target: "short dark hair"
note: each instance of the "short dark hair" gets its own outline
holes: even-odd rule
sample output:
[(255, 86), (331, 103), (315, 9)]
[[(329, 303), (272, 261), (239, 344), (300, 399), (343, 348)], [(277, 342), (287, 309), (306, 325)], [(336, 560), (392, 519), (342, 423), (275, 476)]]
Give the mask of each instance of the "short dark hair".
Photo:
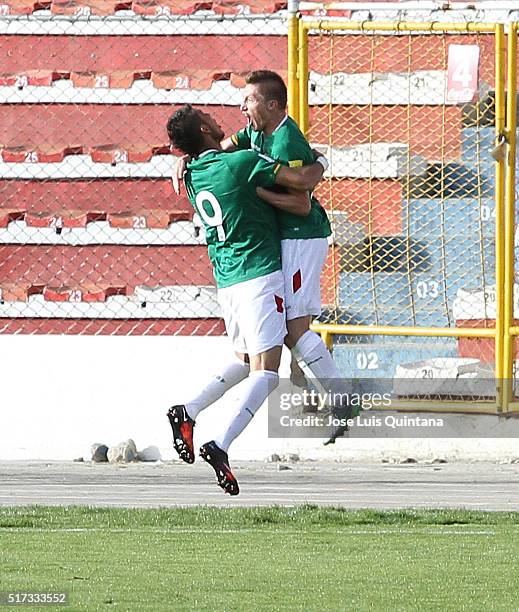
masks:
[(202, 121), (198, 111), (188, 104), (176, 111), (169, 119), (167, 125), (167, 129), (168, 135), (173, 146), (183, 152), (192, 156), (198, 155), (203, 150), (203, 137), (201, 131), (201, 125)]
[(276, 100), (280, 108), (284, 109), (287, 105), (287, 88), (281, 76), (275, 72), (268, 70), (257, 70), (248, 73), (245, 79), (246, 84), (259, 84), (263, 86), (263, 90), (266, 100)]

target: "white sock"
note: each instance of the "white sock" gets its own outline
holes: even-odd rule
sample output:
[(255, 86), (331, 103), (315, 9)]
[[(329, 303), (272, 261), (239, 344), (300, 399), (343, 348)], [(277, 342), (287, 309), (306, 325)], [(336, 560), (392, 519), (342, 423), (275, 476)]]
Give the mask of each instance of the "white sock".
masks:
[(250, 422), (257, 411), (271, 392), (279, 385), (279, 377), (277, 372), (265, 370), (258, 370), (250, 373), (246, 383), (244, 382), (242, 398), (238, 406), (238, 410), (224, 433), (214, 439), (217, 445), (223, 450), (227, 452), (230, 445), (242, 432)]
[(295, 355), (299, 365), (308, 379), (319, 382), (320, 393), (331, 393), (336, 394), (338, 399), (342, 393), (343, 394), (348, 392), (350, 388), (349, 382), (344, 380), (337, 368), (330, 353), (318, 334), (309, 330), (301, 337), (292, 350), (293, 354)]
[(185, 402), (186, 410), (190, 417), (195, 420), (199, 413), (222, 397), (231, 388), (245, 379), (249, 375), (250, 369), (250, 365), (236, 359), (231, 362), (226, 364), (220, 371), (196, 396)]
[(299, 365), (307, 377), (317, 379), (340, 379), (341, 376), (327, 348), (317, 333), (307, 330), (301, 337), (292, 350), (297, 360)]

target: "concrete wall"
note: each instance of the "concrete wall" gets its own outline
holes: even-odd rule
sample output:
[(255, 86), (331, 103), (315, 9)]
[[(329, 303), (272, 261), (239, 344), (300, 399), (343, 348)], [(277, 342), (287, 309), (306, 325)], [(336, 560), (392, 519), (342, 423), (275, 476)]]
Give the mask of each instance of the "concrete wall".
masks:
[[(172, 459), (171, 433), (165, 414), (171, 404), (180, 402), (214, 372), (214, 366), (231, 354), (227, 338), (210, 337), (4, 336), (0, 340), (3, 358), (2, 377), (2, 408), (0, 412), (0, 459), (68, 460), (85, 455), (93, 442), (103, 442), (110, 446), (132, 436), (139, 450), (152, 444), (158, 446), (164, 459)], [(452, 460), (493, 460), (510, 461), (519, 456), (519, 438), (501, 439), (342, 439), (335, 446), (323, 447), (322, 440), (289, 440), (269, 439), (267, 435), (267, 413), (265, 405), (244, 433), (231, 448), (231, 458), (263, 460), (272, 453), (299, 453), (301, 458), (349, 461), (415, 458), (420, 461), (441, 458)], [(212, 438), (228, 417), (239, 394), (239, 386), (200, 416), (196, 429), (195, 445), (200, 444)], [(469, 423), (477, 436), (478, 427), (494, 427), (497, 421), (496, 417), (461, 417), (461, 423)], [(288, 360), (285, 354), (281, 370), (282, 375), (287, 376)]]

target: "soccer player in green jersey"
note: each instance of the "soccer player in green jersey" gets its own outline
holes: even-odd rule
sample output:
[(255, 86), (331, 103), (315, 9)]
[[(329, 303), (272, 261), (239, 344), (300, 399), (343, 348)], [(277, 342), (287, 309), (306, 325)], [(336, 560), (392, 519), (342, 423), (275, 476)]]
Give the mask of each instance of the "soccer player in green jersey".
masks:
[[(319, 336), (310, 330), (311, 320), (321, 313), (320, 290), (320, 278), (328, 250), (328, 237), (331, 233), (330, 224), (325, 211), (316, 199), (312, 196), (310, 215), (303, 217), (293, 214), (290, 204), (292, 198), (298, 196), (277, 193), (259, 187), (258, 194), (278, 209), (277, 217), (281, 235), (282, 255), (282, 268), (284, 279), (288, 335), (285, 342), (292, 353), (292, 379), (298, 379), (297, 363), (307, 378), (319, 381), (321, 388), (339, 397), (344, 394), (347, 388), (329, 352)], [(222, 148), (226, 151), (251, 148), (273, 158), (290, 167), (304, 166), (313, 163), (315, 156), (306, 139), (296, 124), (287, 114), (287, 90), (283, 80), (276, 72), (262, 70), (250, 72), (247, 76), (243, 102), (241, 108), (248, 121), (248, 126), (222, 141)], [(184, 165), (179, 163), (172, 177), (175, 189), (179, 194), (179, 182), (182, 176)], [(337, 407), (341, 416), (353, 416), (349, 412), (345, 414), (341, 407)], [(331, 437), (330, 441), (345, 432), (343, 428)]]
[(281, 270), (281, 247), (274, 209), (256, 194), (257, 187), (272, 188), (275, 184), (300, 190), (286, 206), (302, 215), (309, 213), (310, 205), (306, 190), (312, 189), (321, 178), (326, 160), (301, 168), (288, 168), (268, 157), (251, 150), (223, 153), (220, 143), (224, 136), (223, 131), (210, 115), (186, 105), (170, 118), (167, 128), (171, 142), (178, 149), (191, 156), (184, 179), (187, 194), (206, 230), (206, 240), (218, 290), (218, 298), (228, 334), (232, 341), (238, 360), (223, 367), (218, 375), (193, 398), (170, 409), (168, 415), (173, 431), (174, 445), (181, 459), (189, 463), (194, 462), (193, 429), (195, 419), (201, 411), (218, 399), (232, 386), (243, 380), (242, 394), (235, 416), (220, 436), (200, 447), (200, 456), (214, 468), (219, 485), (233, 496), (239, 493), (238, 484), (230, 468), (227, 452), (231, 443), (245, 428), (269, 394), (278, 384), (278, 371), (282, 346), (287, 332), (284, 303), (284, 282)]
[[(316, 198), (312, 197), (310, 215), (303, 217), (279, 209), (277, 215), (282, 241), (282, 266), (284, 278), (288, 334), (285, 342), (297, 359), (305, 374), (314, 379), (340, 379), (339, 374), (329, 353), (319, 336), (310, 330), (311, 319), (321, 314), (320, 291), (320, 278), (328, 250), (328, 237), (331, 233), (330, 224), (325, 211)], [(307, 141), (295, 122), (286, 114), (287, 90), (282, 78), (275, 72), (263, 70), (247, 74), (242, 110), (248, 121), (248, 126), (222, 142), (224, 150), (251, 148), (267, 155), (290, 167), (304, 166), (314, 162), (314, 155)], [(261, 196), (277, 206), (284, 199), (279, 194), (269, 193), (262, 189)]]
[[(321, 314), (320, 289), (320, 278), (328, 251), (328, 237), (332, 233), (326, 211), (312, 195), (310, 215), (302, 217), (280, 209), (277, 216), (281, 234), (282, 256), (282, 268), (284, 277), (288, 335), (285, 341), (307, 378), (319, 381), (321, 387), (339, 397), (344, 394), (346, 386), (330, 354), (319, 335), (310, 330), (311, 320)], [(227, 150), (251, 148), (267, 155), (290, 167), (304, 166), (314, 162), (314, 155), (306, 139), (296, 124), (287, 114), (287, 90), (283, 80), (276, 72), (261, 70), (247, 74), (242, 110), (248, 121), (248, 126), (222, 142), (222, 147)], [(261, 189), (257, 192), (273, 205), (280, 207), (290, 197)], [(292, 363), (292, 374), (297, 372)]]

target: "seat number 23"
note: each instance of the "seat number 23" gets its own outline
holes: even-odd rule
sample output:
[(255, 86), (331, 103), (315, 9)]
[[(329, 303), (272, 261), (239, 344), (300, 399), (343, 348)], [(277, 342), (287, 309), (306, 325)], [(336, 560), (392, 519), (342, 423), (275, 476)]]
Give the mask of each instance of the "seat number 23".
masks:
[(211, 192), (205, 190), (199, 192), (196, 197), (195, 203), (200, 216), (208, 226), (216, 228), (219, 241), (224, 241), (226, 238), (225, 232), (223, 226), (223, 214), (221, 206), (218, 200)]

